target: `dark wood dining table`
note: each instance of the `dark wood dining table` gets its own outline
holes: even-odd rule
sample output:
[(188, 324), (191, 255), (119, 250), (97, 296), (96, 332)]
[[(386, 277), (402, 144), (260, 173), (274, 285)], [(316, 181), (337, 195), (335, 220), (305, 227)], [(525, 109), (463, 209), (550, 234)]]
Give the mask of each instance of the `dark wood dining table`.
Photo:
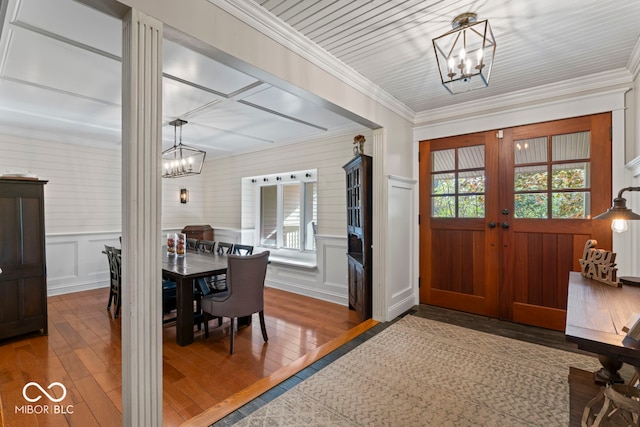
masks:
[(178, 345), (185, 346), (194, 342), (194, 304), (194, 280), (226, 273), (227, 269), (227, 255), (222, 255), (189, 251), (183, 256), (170, 255), (163, 249), (162, 262), (162, 275), (176, 281), (176, 301), (177, 307), (176, 330), (176, 341)]

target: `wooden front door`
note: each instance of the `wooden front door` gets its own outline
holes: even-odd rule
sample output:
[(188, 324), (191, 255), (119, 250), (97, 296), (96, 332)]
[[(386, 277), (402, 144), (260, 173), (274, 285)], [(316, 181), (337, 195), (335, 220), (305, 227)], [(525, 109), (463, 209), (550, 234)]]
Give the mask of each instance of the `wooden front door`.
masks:
[(606, 221), (591, 221), (590, 217), (606, 210), (611, 202), (611, 147), (610, 134), (611, 114), (597, 115), (421, 142), (420, 147), (420, 302), (560, 330), (564, 328), (566, 306), (568, 271), (579, 271), (579, 262), (586, 240), (597, 239), (599, 248), (611, 249), (611, 231)]

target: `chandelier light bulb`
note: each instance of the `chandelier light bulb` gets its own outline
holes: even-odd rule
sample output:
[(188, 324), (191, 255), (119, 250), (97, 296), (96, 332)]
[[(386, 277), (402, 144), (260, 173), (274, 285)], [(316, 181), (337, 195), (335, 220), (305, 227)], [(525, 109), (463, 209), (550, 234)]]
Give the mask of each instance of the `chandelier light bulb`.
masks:
[(471, 74), (472, 61), (469, 59), (466, 60), (465, 69), (465, 74)]
[(452, 57), (450, 57), (448, 61), (449, 72), (450, 71), (452, 73), (455, 67), (455, 59)]
[(483, 50), (481, 49), (479, 49), (477, 53), (477, 60), (478, 64), (480, 64), (482, 60), (483, 56)]
[(466, 52), (464, 48), (461, 48), (459, 55), (460, 59), (460, 62), (463, 63), (465, 62)]

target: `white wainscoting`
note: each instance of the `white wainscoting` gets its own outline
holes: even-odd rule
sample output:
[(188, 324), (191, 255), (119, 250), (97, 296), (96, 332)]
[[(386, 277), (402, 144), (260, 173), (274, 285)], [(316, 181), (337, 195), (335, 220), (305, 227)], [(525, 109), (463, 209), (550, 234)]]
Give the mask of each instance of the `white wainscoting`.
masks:
[(347, 306), (348, 298), (347, 257), (346, 259), (347, 244), (346, 237), (336, 236), (316, 235), (316, 267), (298, 266), (275, 260), (269, 266), (266, 281), (266, 286), (283, 290)]
[(416, 181), (412, 179), (390, 175), (388, 175), (388, 195), (387, 214), (388, 228), (389, 232), (394, 234), (395, 239), (387, 239), (386, 256), (387, 256), (386, 281), (387, 320), (391, 320), (411, 308), (418, 303), (416, 296), (417, 285), (416, 280), (414, 257), (408, 255), (414, 253), (414, 239), (417, 220), (414, 211), (414, 204)]
[[(119, 246), (120, 232), (100, 232), (96, 233), (52, 234), (46, 237), (48, 295), (51, 296), (105, 287), (109, 287), (109, 269), (106, 255), (102, 253), (104, 245)], [(317, 249), (317, 267), (296, 266), (280, 260), (275, 260), (269, 265), (266, 281), (267, 286), (348, 306), (347, 264), (346, 257), (347, 244), (345, 236), (323, 236), (317, 235), (316, 239)], [(215, 241), (240, 242), (240, 230), (214, 228)], [(163, 235), (172, 232), (177, 232), (181, 230), (165, 229)], [(105, 292), (105, 305), (108, 294)]]
[[(115, 246), (120, 246), (119, 240), (120, 232), (105, 232), (103, 233), (56, 234), (46, 235), (47, 279), (48, 296), (58, 295), (109, 286), (109, 267), (106, 255), (102, 253), (104, 245)], [(105, 293), (105, 305), (108, 294)]]

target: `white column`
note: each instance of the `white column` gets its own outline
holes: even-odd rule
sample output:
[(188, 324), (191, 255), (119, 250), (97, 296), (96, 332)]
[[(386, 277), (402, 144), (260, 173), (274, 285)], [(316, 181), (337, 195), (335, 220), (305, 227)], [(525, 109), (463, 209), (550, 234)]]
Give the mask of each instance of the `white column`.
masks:
[(372, 254), (373, 258), (372, 279), (372, 316), (374, 320), (383, 321), (388, 321), (387, 317), (386, 278), (386, 266), (387, 258), (386, 254), (387, 240), (387, 182), (386, 182), (384, 161), (385, 155), (385, 133), (384, 129), (378, 129), (373, 131), (373, 204), (372, 208), (373, 212), (373, 234), (372, 238), (373, 246)]
[(162, 338), (161, 315), (161, 161), (162, 23), (133, 9), (123, 19), (122, 118), (122, 240), (123, 256), (122, 275), (123, 289), (122, 322), (122, 388), (123, 426), (162, 426)]

